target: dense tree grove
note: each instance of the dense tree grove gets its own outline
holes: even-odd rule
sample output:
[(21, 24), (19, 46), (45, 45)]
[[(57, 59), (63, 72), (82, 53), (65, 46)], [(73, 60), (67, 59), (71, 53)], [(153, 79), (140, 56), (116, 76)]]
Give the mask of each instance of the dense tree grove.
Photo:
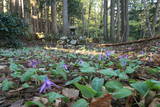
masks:
[(42, 32), (48, 35), (48, 34), (55, 35), (63, 33), (63, 34), (68, 35), (70, 34), (70, 27), (76, 27), (77, 35), (89, 37), (95, 37), (100, 38), (106, 41), (112, 41), (112, 42), (132, 40), (147, 37), (153, 37), (159, 33), (160, 33), (160, 0), (0, 0), (0, 13), (11, 13), (18, 16), (22, 18), (29, 24), (30, 28), (30, 33), (34, 34), (38, 32)]

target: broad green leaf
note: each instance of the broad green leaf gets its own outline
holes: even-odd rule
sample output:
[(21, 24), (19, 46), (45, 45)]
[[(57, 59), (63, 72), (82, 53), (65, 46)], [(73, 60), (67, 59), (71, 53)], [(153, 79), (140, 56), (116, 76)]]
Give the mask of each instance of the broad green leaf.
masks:
[(56, 70), (53, 70), (51, 71), (53, 75), (62, 76), (66, 81), (67, 79), (67, 73), (61, 68), (56, 68)]
[(9, 81), (7, 80), (9, 79), (5, 79), (2, 83), (2, 89), (3, 91), (7, 91), (11, 88), (13, 87), (13, 82)]
[(81, 91), (82, 95), (88, 98), (91, 98), (95, 96), (97, 92), (93, 89), (87, 86), (79, 84), (80, 83), (75, 83), (74, 85)]
[(152, 74), (155, 74), (160, 73), (160, 69), (158, 67), (156, 68), (149, 68), (148, 72)]
[(39, 101), (29, 101), (25, 103), (25, 107), (37, 106), (40, 107), (47, 107), (44, 105)]
[(91, 73), (96, 72), (95, 68), (93, 67), (84, 67), (80, 68), (80, 71), (84, 73)]
[(75, 78), (74, 79), (69, 81), (64, 84), (67, 85), (73, 84), (80, 81), (82, 78), (81, 76)]
[(38, 81), (44, 81), (47, 76), (46, 75), (42, 75), (34, 74), (36, 75), (32, 75), (32, 78), (36, 79)]
[(80, 99), (76, 101), (71, 107), (88, 107), (88, 102), (84, 99)]
[(128, 77), (126, 73), (124, 72), (120, 72), (122, 73), (119, 73), (118, 77), (123, 80), (128, 79)]
[(33, 68), (29, 69), (22, 75), (21, 80), (22, 82), (27, 81), (32, 77), (33, 74), (34, 76), (35, 69), (31, 69)]
[(131, 74), (132, 73), (136, 70), (131, 67), (129, 66), (128, 65), (125, 71), (125, 73)]
[(21, 70), (22, 65), (14, 63), (11, 63), (9, 67), (11, 71), (15, 71), (14, 72)]
[(92, 81), (91, 84), (92, 88), (98, 92), (99, 90), (100, 92), (104, 83), (104, 79), (102, 78), (95, 77)]
[(44, 95), (47, 96), (48, 96), (49, 102), (51, 102), (51, 103), (57, 99), (59, 98), (63, 98), (66, 97), (62, 95), (54, 92), (50, 92)]
[(134, 88), (143, 96), (148, 92), (149, 88), (146, 83), (147, 82), (135, 82), (137, 83), (133, 83), (130, 85)]
[(118, 90), (122, 88), (123, 88), (123, 86), (120, 82), (115, 80), (110, 80), (112, 81), (108, 81), (105, 85), (106, 89), (111, 92)]
[(117, 75), (116, 71), (115, 73), (113, 69), (109, 68), (108, 69), (104, 69), (99, 71), (99, 73), (100, 73), (107, 76), (112, 77), (113, 76), (117, 76)]
[(160, 81), (152, 80), (147, 80), (146, 83), (149, 88), (155, 90), (160, 90)]
[(114, 96), (112, 97), (119, 98), (124, 98), (129, 96), (132, 95), (132, 91), (127, 88), (122, 88), (118, 90), (112, 94)]
[(29, 84), (25, 83), (21, 86), (24, 88), (29, 88), (30, 87)]

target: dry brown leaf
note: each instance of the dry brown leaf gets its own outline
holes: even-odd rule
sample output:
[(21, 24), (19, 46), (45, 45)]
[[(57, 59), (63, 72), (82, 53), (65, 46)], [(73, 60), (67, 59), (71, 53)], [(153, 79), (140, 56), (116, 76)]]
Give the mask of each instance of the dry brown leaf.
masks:
[(103, 96), (105, 97), (98, 98), (91, 102), (89, 106), (90, 107), (112, 107), (111, 103), (112, 97), (110, 94), (106, 94), (106, 95)]
[(22, 107), (22, 105), (24, 101), (23, 99), (21, 100), (19, 100), (15, 102), (13, 104), (12, 103), (10, 107)]
[(159, 107), (156, 105), (160, 105), (160, 98), (157, 98), (153, 99), (153, 100), (149, 106), (150, 107)]
[(33, 101), (39, 101), (43, 103), (43, 104), (47, 104), (48, 103), (48, 99), (46, 98), (39, 97), (35, 97), (34, 96)]
[(65, 88), (62, 90), (62, 94), (67, 97), (73, 99), (77, 99), (79, 95), (79, 90), (73, 89)]

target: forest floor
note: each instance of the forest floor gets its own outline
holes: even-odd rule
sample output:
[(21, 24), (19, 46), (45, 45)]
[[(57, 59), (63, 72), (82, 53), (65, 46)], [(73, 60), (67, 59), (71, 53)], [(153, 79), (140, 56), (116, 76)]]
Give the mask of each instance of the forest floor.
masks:
[(65, 49), (56, 47), (26, 47), (19, 49), (0, 49), (0, 107), (89, 107), (156, 107), (160, 107), (160, 40), (155, 41), (147, 42), (118, 46), (108, 47), (99, 47), (96, 45), (87, 45)]

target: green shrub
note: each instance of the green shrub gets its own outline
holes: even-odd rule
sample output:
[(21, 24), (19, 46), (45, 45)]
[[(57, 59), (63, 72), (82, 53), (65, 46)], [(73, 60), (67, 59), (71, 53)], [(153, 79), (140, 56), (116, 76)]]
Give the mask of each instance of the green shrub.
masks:
[[(2, 45), (7, 46), (17, 47), (21, 44), (20, 41), (22, 37), (26, 36), (28, 30), (28, 26), (24, 21), (24, 20), (18, 17), (12, 15), (8, 13), (0, 13), (0, 41), (2, 42), (6, 42)], [(2, 44), (2, 43), (0, 44), (1, 46)]]

